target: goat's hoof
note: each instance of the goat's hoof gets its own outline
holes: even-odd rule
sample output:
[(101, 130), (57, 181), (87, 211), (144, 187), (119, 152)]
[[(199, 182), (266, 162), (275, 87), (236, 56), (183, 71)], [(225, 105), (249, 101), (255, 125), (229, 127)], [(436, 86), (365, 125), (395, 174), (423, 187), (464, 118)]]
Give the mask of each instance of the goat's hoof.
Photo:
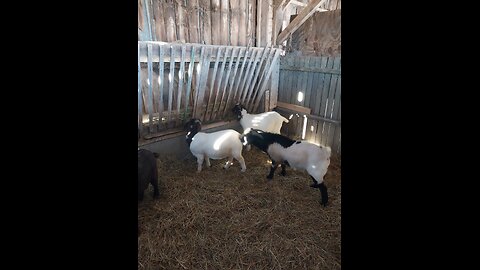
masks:
[(273, 179), (273, 176), (267, 175), (267, 177), (266, 178), (270, 180)]

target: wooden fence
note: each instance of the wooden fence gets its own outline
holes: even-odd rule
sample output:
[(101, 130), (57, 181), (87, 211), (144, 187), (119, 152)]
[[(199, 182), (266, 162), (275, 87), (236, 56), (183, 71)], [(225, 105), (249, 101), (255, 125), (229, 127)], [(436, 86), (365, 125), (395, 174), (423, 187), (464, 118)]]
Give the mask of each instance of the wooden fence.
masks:
[(280, 72), (278, 89), (278, 100), (279, 112), (290, 120), (289, 124), (284, 124), (282, 131), (291, 137), (299, 139), (304, 139), (315, 143), (330, 146), (333, 152), (340, 154), (341, 148), (341, 56), (331, 57), (301, 57), (290, 55), (281, 58), (280, 65)]
[(142, 136), (181, 127), (185, 121), (193, 117), (201, 119), (205, 123), (223, 120), (231, 113), (231, 109), (235, 103), (239, 102), (246, 106), (249, 111), (254, 112), (267, 110), (272, 106), (268, 104), (261, 104), (262, 100), (266, 101), (271, 100), (264, 94), (277, 91), (270, 86), (270, 77), (273, 69), (278, 68), (281, 49), (269, 47), (260, 48), (254, 47), (214, 46), (210, 45), (168, 43), (160, 42), (148, 42), (138, 41), (138, 127)]

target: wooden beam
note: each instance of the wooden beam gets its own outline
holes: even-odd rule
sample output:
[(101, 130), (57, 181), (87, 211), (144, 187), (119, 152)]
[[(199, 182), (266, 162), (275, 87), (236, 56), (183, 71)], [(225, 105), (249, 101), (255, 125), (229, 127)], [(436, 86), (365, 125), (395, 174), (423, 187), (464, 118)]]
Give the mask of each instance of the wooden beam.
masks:
[[(308, 5), (305, 3), (294, 0), (290, 0), (288, 4), (286, 5), (290, 4), (299, 6), (303, 6), (304, 7)], [(321, 12), (329, 11), (328, 9), (318, 8), (315, 10)]]
[(315, 13), (316, 9), (326, 1), (327, 0), (312, 0), (306, 7), (302, 9), (298, 15), (295, 18), (278, 36), (277, 41), (276, 39), (277, 45), (278, 45), (282, 43), (284, 41), (302, 25), (311, 15)]

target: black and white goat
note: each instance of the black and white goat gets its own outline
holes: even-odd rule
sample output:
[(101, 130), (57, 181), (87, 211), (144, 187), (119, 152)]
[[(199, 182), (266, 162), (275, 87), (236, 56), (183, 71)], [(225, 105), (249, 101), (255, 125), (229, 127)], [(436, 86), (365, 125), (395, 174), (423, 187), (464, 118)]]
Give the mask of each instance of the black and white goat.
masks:
[(199, 173), (202, 169), (203, 160), (205, 160), (207, 166), (211, 166), (209, 159), (218, 159), (229, 158), (223, 169), (228, 169), (233, 163), (234, 158), (240, 163), (242, 172), (246, 172), (246, 167), (244, 159), (242, 155), (242, 143), (240, 139), (241, 134), (233, 129), (228, 129), (210, 133), (200, 132), (201, 128), (201, 121), (198, 119), (192, 119), (185, 125), (188, 132), (186, 136), (186, 141), (188, 144), (191, 152), (197, 159), (198, 166), (197, 170)]
[(153, 185), (154, 190), (153, 194), (154, 198), (158, 198), (160, 194), (158, 184), (158, 175), (156, 158), (160, 157), (158, 154), (150, 151), (146, 149), (138, 149), (138, 199), (143, 201), (144, 193), (145, 189), (147, 189), (149, 183)]
[[(287, 123), (290, 121), (284, 117), (277, 112), (274, 111), (266, 112), (259, 114), (249, 114), (244, 106), (240, 104), (236, 104), (233, 108), (232, 111), (236, 116), (240, 123), (244, 131), (248, 128), (252, 128), (272, 133), (279, 134), (282, 127), (283, 122)], [(250, 150), (250, 144), (247, 145), (247, 150)]]
[(285, 164), (295, 169), (302, 170), (306, 170), (313, 180), (311, 187), (320, 189), (321, 195), (321, 205), (326, 206), (328, 199), (328, 193), (323, 179), (327, 171), (330, 161), (331, 151), (330, 147), (319, 146), (305, 141), (296, 141), (284, 136), (249, 128), (244, 133), (241, 137), (244, 145), (248, 143), (253, 145), (268, 154), (272, 162), (271, 168), (267, 178), (272, 179), (276, 169), (280, 164), (282, 168), (281, 174), (285, 176)]

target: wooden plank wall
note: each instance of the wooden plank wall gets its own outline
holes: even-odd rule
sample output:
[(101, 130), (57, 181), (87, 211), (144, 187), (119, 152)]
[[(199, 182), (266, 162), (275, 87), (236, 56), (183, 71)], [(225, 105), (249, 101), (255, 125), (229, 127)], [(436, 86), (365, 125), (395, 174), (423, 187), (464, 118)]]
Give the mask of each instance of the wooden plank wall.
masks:
[(259, 112), (271, 107), (271, 103), (260, 106), (260, 101), (264, 99), (265, 92), (277, 96), (276, 89), (270, 88), (270, 78), (274, 70), (278, 69), (280, 49), (270, 48), (207, 45), (138, 41), (138, 90), (138, 109), (139, 126), (142, 136), (146, 136), (182, 127), (185, 122), (193, 117), (201, 119), (205, 124), (222, 120), (234, 119), (231, 109), (235, 103), (242, 101), (251, 112)]
[(293, 33), (291, 40), (287, 44), (287, 52), (298, 52), (303, 55), (320, 56), (322, 55), (333, 56), (341, 53), (341, 9), (332, 11), (320, 12), (316, 13), (303, 24), (297, 31)]
[(270, 45), (272, 38), (273, 10), (273, 0), (138, 0), (139, 13), (138, 20), (139, 41), (157, 41), (187, 43), (195, 43), (211, 45), (247, 46), (263, 47)]
[[(281, 102), (305, 107), (311, 109), (311, 114), (306, 115), (306, 122), (305, 139), (314, 143), (330, 146), (333, 152), (340, 154), (341, 146), (341, 54), (334, 57), (327, 56), (317, 57), (300, 57), (293, 55), (287, 55), (281, 58), (280, 67), (278, 89), (278, 102)], [(282, 132), (291, 137), (297, 139), (301, 139), (305, 119), (303, 114), (285, 110), (279, 107), (279, 112), (286, 117), (291, 118), (289, 123), (283, 125)], [(298, 92), (303, 92), (303, 100), (298, 102)]]

